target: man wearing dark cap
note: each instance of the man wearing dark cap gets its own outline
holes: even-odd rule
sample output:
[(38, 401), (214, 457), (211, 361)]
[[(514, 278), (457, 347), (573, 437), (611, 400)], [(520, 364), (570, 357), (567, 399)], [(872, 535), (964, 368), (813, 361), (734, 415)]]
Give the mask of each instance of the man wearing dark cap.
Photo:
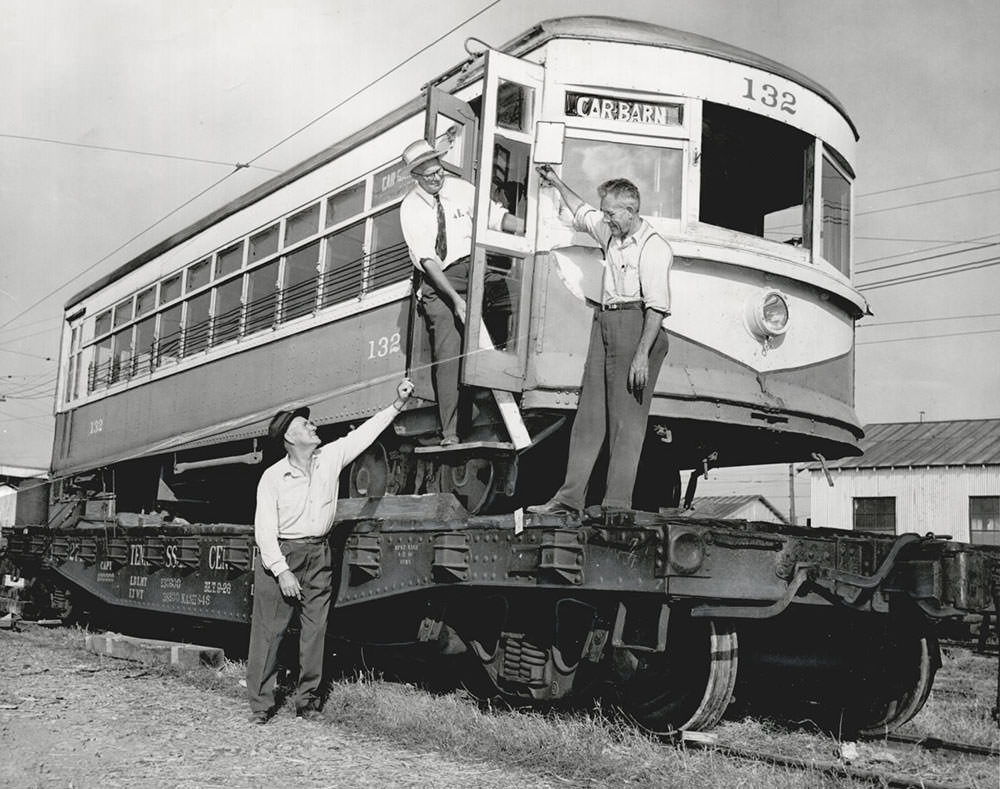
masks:
[(278, 648), (296, 610), (300, 614), (299, 677), (295, 698), (297, 714), (308, 719), (317, 716), (328, 613), (332, 594), (332, 562), (328, 536), (334, 522), (338, 495), (338, 478), (342, 470), (362, 452), (390, 425), (414, 389), (408, 378), (399, 384), (395, 401), (342, 438), (321, 447), (315, 426), (309, 419), (309, 408), (279, 411), (268, 426), (268, 439), (282, 443), (287, 456), (265, 470), (258, 485), (254, 535), (260, 555), (255, 567), (253, 612), (247, 668), (247, 687), (253, 723), (265, 724), (274, 712)]

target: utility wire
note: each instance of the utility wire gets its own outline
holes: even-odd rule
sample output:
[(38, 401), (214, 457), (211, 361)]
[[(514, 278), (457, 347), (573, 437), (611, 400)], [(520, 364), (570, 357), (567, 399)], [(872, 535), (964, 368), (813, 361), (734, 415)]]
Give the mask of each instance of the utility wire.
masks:
[(0, 133), (0, 138), (14, 139), (104, 151), (130, 154), (135, 155), (231, 167), (237, 169), (241, 169), (250, 167), (278, 174), (281, 170), (251, 164), (226, 162), (179, 155), (166, 154), (122, 148), (89, 144), (33, 136), (4, 133)]
[(1000, 258), (993, 257), (936, 270), (920, 274), (904, 275), (857, 287), (858, 291), (862, 291), (934, 278), (949, 274), (984, 268), (1000, 264)]
[(1000, 312), (996, 313), (991, 313), (968, 315), (941, 316), (926, 318), (868, 323), (859, 324), (857, 328), (862, 329), (894, 325), (943, 321), (972, 319), (996, 317), (1000, 317)]
[[(1000, 233), (992, 233), (987, 235), (970, 239), (964, 241), (942, 242), (937, 246), (907, 251), (860, 261), (855, 265), (861, 265), (888, 260), (913, 254), (923, 253), (933, 251), (960, 244), (967, 244), (978, 243), (987, 239), (994, 238), (1000, 234)], [(965, 250), (958, 250), (960, 252)]]
[(914, 188), (921, 186), (936, 184), (975, 176), (995, 173), (1000, 172), (1000, 168), (993, 168), (991, 169), (937, 179), (919, 182), (907, 185), (889, 188), (881, 190), (855, 195), (857, 199), (898, 191)]
[(864, 216), (912, 207), (925, 205), (968, 197), (1000, 192), (1000, 187), (964, 193), (905, 204), (870, 210), (865, 211), (854, 214), (855, 217)]
[(252, 163), (263, 157), (294, 137), (312, 126), (375, 84), (393, 73), (462, 27), (500, 3), (502, 0), (494, 0), (471, 16), (456, 25), (396, 65), (329, 109), (248, 161)]
[(899, 338), (893, 338), (874, 340), (858, 341), (854, 344), (859, 345), (879, 344), (933, 339), (964, 336), (980, 334), (987, 334), (1000, 332), (1000, 328), (994, 329), (973, 330), (949, 333)]
[(251, 159), (248, 163), (235, 165), (233, 170), (132, 237), (96, 262), (79, 272), (54, 290), (45, 295), (17, 314), (0, 325), (0, 329), (6, 327), (73, 282), (120, 251), (134, 241), (228, 179), (241, 169), (251, 166), (255, 162), (316, 123), (358, 95), (403, 66), (449, 35), (498, 4), (502, 0), (494, 0), (492, 2), (411, 55), (348, 97)]
[(861, 271), (855, 271), (856, 274), (867, 274), (873, 272), (926, 261), (939, 259), (986, 249), (991, 247), (1000, 246), (1000, 242), (993, 242), (969, 248), (935, 254), (904, 261), (877, 266), (873, 266)]

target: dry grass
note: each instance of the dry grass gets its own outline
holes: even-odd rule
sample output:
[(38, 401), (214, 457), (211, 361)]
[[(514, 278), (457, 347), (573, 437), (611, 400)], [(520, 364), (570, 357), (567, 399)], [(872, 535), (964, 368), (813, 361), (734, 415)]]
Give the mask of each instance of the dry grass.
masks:
[[(384, 682), (368, 672), (331, 683), (324, 712), (330, 723), (361, 738), (369, 738), (490, 768), (516, 768), (549, 785), (588, 786), (767, 787), (771, 788), (872, 786), (872, 782), (839, 775), (784, 767), (727, 756), (717, 752), (673, 747), (641, 732), (612, 714), (599, 711), (572, 714), (484, 708), (462, 693), (433, 694), (412, 685)], [(905, 732), (1000, 746), (1000, 733), (989, 715), (996, 695), (996, 660), (961, 650), (949, 650), (930, 702)], [(914, 776), (951, 786), (997, 787), (998, 760), (962, 758), (879, 742), (859, 743), (860, 755), (856, 767)], [(749, 718), (724, 722), (716, 731), (720, 741), (739, 747), (764, 750), (811, 762), (837, 762), (842, 743), (805, 722), (798, 727)], [(182, 677), (184, 681), (234, 698), (243, 697), (244, 664), (230, 661), (220, 670), (181, 671), (154, 669)], [(71, 631), (62, 631), (66, 648), (77, 648), (82, 639)]]

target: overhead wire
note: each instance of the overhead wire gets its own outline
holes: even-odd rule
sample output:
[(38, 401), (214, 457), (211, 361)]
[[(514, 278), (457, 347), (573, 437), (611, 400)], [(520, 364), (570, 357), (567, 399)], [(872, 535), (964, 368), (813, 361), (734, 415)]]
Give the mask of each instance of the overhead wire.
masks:
[(312, 126), (366, 90), (393, 73), (448, 36), (503, 1), (494, 0), (412, 54), (335, 105), (244, 163), (234, 165), (234, 169), (136, 234), (94, 263), (88, 266), (36, 301), (0, 325), (1, 330), (32, 310), (76, 280), (113, 256), (137, 239), (227, 180), (240, 170), (247, 167)]
[(245, 163), (236, 163), (179, 155), (167, 154), (131, 149), (74, 142), (34, 136), (5, 133), (0, 133), (0, 138), (39, 142), (56, 145), (143, 156), (231, 167), (238, 169), (250, 167), (278, 174), (281, 170)]

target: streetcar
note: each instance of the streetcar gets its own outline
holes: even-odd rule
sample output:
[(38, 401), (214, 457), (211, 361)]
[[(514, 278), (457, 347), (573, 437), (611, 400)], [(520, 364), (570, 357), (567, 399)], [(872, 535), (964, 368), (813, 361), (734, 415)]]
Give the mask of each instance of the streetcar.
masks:
[[(540, 186), (537, 165), (549, 163), (577, 193), (596, 203), (596, 185), (612, 177), (629, 178), (642, 192), (641, 213), (672, 245), (670, 350), (656, 383), (634, 506), (653, 511), (681, 504), (680, 470), (692, 469), (691, 481), (710, 467), (857, 455), (862, 431), (853, 407), (854, 323), (868, 308), (851, 281), (852, 197), (858, 133), (839, 101), (814, 81), (764, 57), (701, 36), (613, 17), (570, 17), (541, 22), (500, 48), (476, 52), (430, 83), (411, 101), (171, 236), (74, 295), (65, 305), (52, 462), (55, 500), (68, 512), (84, 497), (125, 512), (166, 511), (189, 520), (250, 522), (255, 481), (270, 458), (263, 437), (276, 409), (308, 404), (324, 438), (337, 437), (390, 401), (397, 379), (408, 373), (418, 385), (413, 404), (345, 476), (352, 496), (450, 491), (471, 512), (507, 511), (546, 498), (559, 485), (603, 262), (593, 239), (573, 231), (553, 189)], [(412, 182), (399, 157), (405, 145), (422, 136), (445, 150), (444, 167), (476, 185), (477, 203), (462, 373), (464, 442), (448, 452), (441, 449), (426, 328), (416, 312), (413, 268), (399, 228), (399, 204)], [(526, 222), (523, 236), (490, 230), (485, 219), (492, 199)], [(590, 495), (599, 501), (597, 474)]]

